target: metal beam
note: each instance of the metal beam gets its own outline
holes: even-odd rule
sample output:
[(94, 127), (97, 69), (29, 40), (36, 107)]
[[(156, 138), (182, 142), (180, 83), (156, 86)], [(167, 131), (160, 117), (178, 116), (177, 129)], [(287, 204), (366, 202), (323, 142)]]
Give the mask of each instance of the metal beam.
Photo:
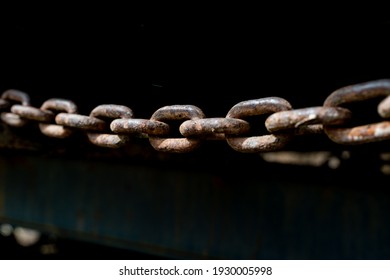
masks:
[[(352, 259), (357, 258), (390, 258), (389, 223), (390, 210), (388, 185), (382, 177), (370, 178), (371, 184), (359, 189), (357, 182), (369, 179), (346, 176), (341, 178), (328, 176), (314, 179), (303, 174), (289, 175), (277, 167), (273, 174), (270, 170), (243, 165), (222, 169), (192, 168), (172, 166), (168, 162), (152, 165), (131, 163), (123, 161), (92, 160), (31, 155), (2, 155), (0, 159), (0, 221), (29, 227), (71, 238), (91, 241), (107, 245), (175, 258), (272, 259), (299, 259), (322, 258)], [(313, 170), (306, 167), (298, 170), (308, 171)]]

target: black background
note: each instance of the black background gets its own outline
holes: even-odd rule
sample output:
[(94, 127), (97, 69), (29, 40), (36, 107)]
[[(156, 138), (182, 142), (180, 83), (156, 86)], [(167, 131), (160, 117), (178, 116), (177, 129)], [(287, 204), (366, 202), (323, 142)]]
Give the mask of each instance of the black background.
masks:
[(176, 104), (191, 104), (200, 107), (207, 116), (224, 116), (233, 105), (244, 100), (277, 95), (288, 100), (294, 108), (321, 105), (326, 97), (337, 88), (351, 84), (389, 77), (389, 21), (385, 18), (353, 13), (322, 13), (320, 8), (303, 11), (283, 7), (278, 9), (244, 5), (165, 7), (127, 7), (101, 5), (82, 8), (69, 6), (54, 7), (46, 6), (39, 9), (34, 5), (2, 10), (0, 62), (1, 66), (0, 90), (15, 88), (29, 93), (35, 106), (40, 106), (46, 98), (57, 97), (72, 99), (79, 105), (80, 112), (85, 114), (101, 103), (119, 103), (131, 107), (137, 117), (147, 118), (161, 106)]

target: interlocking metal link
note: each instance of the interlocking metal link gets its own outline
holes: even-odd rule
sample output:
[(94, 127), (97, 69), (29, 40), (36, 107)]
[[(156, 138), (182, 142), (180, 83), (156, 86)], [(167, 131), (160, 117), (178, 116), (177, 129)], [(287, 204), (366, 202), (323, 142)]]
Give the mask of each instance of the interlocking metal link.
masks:
[(153, 121), (146, 119), (117, 119), (112, 121), (110, 125), (110, 129), (115, 133), (130, 134), (143, 134), (152, 136), (165, 135), (169, 133), (170, 129), (169, 125), (163, 122), (157, 121)]
[(243, 120), (230, 118), (203, 118), (205, 119), (189, 120), (182, 123), (179, 129), (181, 134), (186, 137), (200, 137), (204, 138), (208, 140), (225, 140), (225, 134), (234, 135), (238, 135), (246, 133), (250, 131), (250, 126), (248, 122)]
[[(226, 138), (227, 142), (234, 150), (245, 153), (266, 152), (280, 149), (285, 146), (292, 136), (288, 134), (272, 134), (260, 136), (239, 137), (226, 134)], [(270, 97), (253, 100), (250, 100), (241, 102), (232, 107), (225, 118), (234, 118), (241, 119), (246, 117), (262, 115), (282, 111), (291, 110), (292, 108), (290, 104), (287, 100), (277, 97)]]
[[(30, 98), (29, 98), (28, 94), (25, 93), (21, 91), (13, 89), (11, 89), (4, 92), (3, 93), (1, 97), (2, 102), (1, 107), (7, 108), (10, 104), (9, 100), (10, 101), (20, 102), (23, 106), (29, 106), (30, 102)], [(28, 120), (15, 113), (11, 112), (2, 112), (1, 115), (1, 120), (5, 123), (11, 126), (16, 127), (21, 127), (25, 126), (28, 122)]]
[[(172, 106), (166, 106), (161, 108), (154, 112), (151, 118), (152, 121), (170, 121), (174, 120), (178, 121), (192, 119), (190, 120), (195, 120), (200, 119), (205, 117), (201, 109), (195, 106), (191, 105), (174, 105)], [(149, 141), (153, 148), (158, 151), (171, 152), (182, 153), (192, 151), (200, 146), (201, 140), (194, 138), (164, 138), (161, 136), (149, 136)]]
[(99, 131), (104, 132), (102, 131), (106, 130), (107, 126), (106, 122), (100, 119), (93, 117), (78, 114), (68, 113), (60, 113), (55, 116), (55, 121), (58, 125), (89, 131)]
[[(90, 113), (90, 117), (97, 118), (107, 118), (116, 119), (120, 118), (125, 119), (130, 119), (133, 115), (133, 111), (129, 108), (125, 106), (121, 105), (107, 104), (103, 104), (105, 105), (100, 105), (94, 108)], [(96, 133), (88, 132), (87, 136), (90, 142), (98, 146), (112, 148), (118, 148), (124, 145), (129, 139), (129, 137), (125, 135), (114, 134), (104, 133)]]
[[(324, 107), (334, 107), (352, 102), (362, 101), (379, 97), (387, 97), (386, 99), (382, 101), (378, 107), (378, 113), (384, 117), (388, 117), (389, 104), (388, 97), (390, 95), (390, 80), (378, 80), (349, 86), (347, 86), (339, 89), (330, 94), (324, 103)], [(378, 123), (370, 124), (348, 128), (330, 125), (324, 126), (324, 131), (332, 141), (341, 144), (360, 144), (386, 140), (390, 139), (390, 121), (383, 121)]]
[[(316, 107), (312, 107), (292, 110), (290, 111), (283, 111), (274, 113), (267, 118), (265, 122), (265, 125), (268, 131), (272, 133), (278, 131), (291, 129), (300, 130), (304, 129), (305, 134), (314, 133), (320, 133), (322, 130), (322, 125), (336, 125), (344, 123), (351, 118), (351, 112), (345, 108), (331, 107), (324, 107), (318, 106)], [(319, 123), (321, 126), (314, 125)]]
[[(61, 99), (57, 98), (53, 98), (46, 101), (41, 105), (40, 109), (43, 111), (50, 111), (53, 113), (60, 112), (77, 113), (77, 108), (76, 104), (69, 100)], [(65, 138), (70, 136), (73, 132), (73, 130), (67, 127), (61, 125), (48, 123), (39, 123), (39, 128), (42, 133), (47, 136), (57, 138)]]
[(23, 105), (30, 105), (30, 98), (28, 94), (24, 92), (17, 90), (13, 89), (9, 89), (9, 90), (4, 91), (1, 97), (1, 99), (5, 101), (10, 100), (18, 102), (22, 104)]
[(55, 116), (53, 112), (46, 110), (41, 110), (41, 109), (26, 105), (20, 105), (16, 104), (11, 107), (11, 112), (25, 119), (32, 120), (40, 122), (50, 122), (54, 120), (54, 116)]
[[(390, 80), (384, 79), (344, 87), (336, 90), (329, 95), (322, 106), (293, 109), (288, 101), (279, 97), (269, 97), (244, 101), (235, 105), (230, 109), (225, 118), (206, 118), (201, 109), (192, 105), (175, 105), (162, 107), (155, 111), (150, 119), (133, 118), (133, 111), (128, 107), (121, 105), (105, 104), (95, 107), (88, 116), (79, 114), (75, 103), (69, 100), (55, 98), (45, 101), (39, 109), (30, 105), (30, 98), (26, 93), (12, 89), (5, 91), (0, 98), (1, 121), (7, 125), (20, 127), (29, 122), (37, 122), (40, 130), (46, 136), (58, 138), (68, 137), (76, 130), (85, 133), (92, 144), (103, 147), (117, 148), (130, 143), (130, 137), (149, 138), (150, 145), (157, 151), (177, 153), (183, 153), (192, 151), (199, 147), (203, 140), (226, 140), (229, 146), (238, 152), (247, 153), (256, 153), (273, 151), (282, 149), (294, 136), (317, 133), (327, 135), (330, 140), (342, 144), (361, 144), (379, 141), (385, 141), (390, 139), (390, 120), (384, 120), (390, 118)], [(348, 109), (341, 106), (354, 102), (368, 100), (375, 98), (383, 98), (378, 103), (377, 109), (379, 116), (384, 119), (377, 123), (363, 125), (352, 127), (347, 127), (349, 121), (356, 120), (356, 116)], [(253, 118), (262, 115), (270, 115), (265, 117), (264, 127), (270, 134), (256, 136)], [(179, 132), (184, 137), (178, 138), (172, 137), (173, 123), (179, 123)]]

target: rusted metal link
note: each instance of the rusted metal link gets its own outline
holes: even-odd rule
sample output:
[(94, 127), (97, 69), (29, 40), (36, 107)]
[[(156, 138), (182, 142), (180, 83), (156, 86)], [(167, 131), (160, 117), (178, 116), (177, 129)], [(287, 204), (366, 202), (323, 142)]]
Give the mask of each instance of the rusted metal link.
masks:
[(163, 121), (175, 120), (198, 119), (204, 118), (205, 116), (202, 110), (199, 108), (195, 106), (191, 105), (173, 105), (169, 106), (165, 106), (155, 111), (150, 119), (152, 120)]
[[(98, 106), (91, 111), (90, 117), (95, 118), (107, 118), (116, 119), (120, 118), (124, 119), (128, 119), (132, 117), (133, 113), (131, 109), (125, 106), (112, 104), (104, 104), (99, 106)], [(96, 145), (101, 147), (114, 148), (118, 148), (122, 146), (129, 141), (129, 137), (115, 134), (103, 133), (94, 133), (88, 132), (87, 136), (90, 142)]]
[(311, 125), (306, 125), (298, 126), (294, 131), (294, 135), (298, 136), (314, 134), (323, 134), (324, 132), (323, 125), (321, 124), (309, 124)]
[(328, 137), (333, 141), (340, 144), (346, 144), (350, 145), (381, 141), (388, 140), (390, 139), (390, 121), (383, 121), (383, 122), (366, 125), (358, 126), (351, 128), (334, 128), (326, 127), (325, 131)]
[(73, 134), (73, 130), (68, 128), (61, 125), (51, 124), (39, 123), (39, 128), (42, 134), (43, 134), (50, 137), (57, 138), (66, 138), (72, 135)]
[(276, 97), (268, 97), (252, 100), (244, 101), (237, 104), (232, 107), (229, 111), (226, 116), (228, 118), (242, 118), (246, 117), (259, 115), (272, 113), (282, 111), (291, 110), (292, 108), (291, 104), (286, 100), (282, 98)]
[[(388, 103), (387, 99), (390, 94), (390, 80), (383, 79), (344, 87), (337, 90), (330, 94), (324, 103), (324, 106), (329, 107), (336, 107), (342, 104), (366, 100), (379, 97), (388, 97), (378, 105), (378, 113), (383, 116), (387, 116)], [(324, 125), (324, 130), (328, 137), (333, 141), (340, 144), (360, 144), (386, 140), (390, 139), (390, 130), (388, 121), (383, 121), (378, 123), (370, 124), (348, 128), (329, 125)]]
[[(170, 106), (166, 106), (159, 109), (153, 114), (150, 120), (153, 121), (185, 120), (189, 119), (194, 120), (204, 118), (204, 115), (201, 109), (195, 106), (191, 105), (174, 105)], [(149, 136), (149, 141), (153, 148), (158, 151), (182, 153), (191, 151), (199, 147), (201, 141), (200, 139), (182, 138), (165, 138), (154, 136)]]
[(226, 137), (228, 143), (230, 147), (237, 151), (244, 153), (254, 153), (267, 152), (279, 150), (285, 146), (291, 139), (291, 135), (283, 134), (278, 135), (276, 134), (271, 134), (269, 135), (258, 136), (246, 137)]
[[(9, 89), (9, 90), (4, 91), (2, 95), (1, 96), (1, 100), (3, 100), (2, 106), (6, 108), (11, 104), (7, 101), (9, 100), (20, 103), (21, 104), (27, 107), (30, 103), (30, 99), (29, 95), (21, 91), (13, 89)], [(28, 120), (12, 112), (2, 112), (1, 115), (1, 120), (5, 123), (11, 126), (17, 127), (21, 127), (25, 126), (28, 122)]]
[(348, 109), (337, 107), (324, 107), (318, 106), (316, 107), (312, 107), (300, 109), (296, 109), (288, 111), (283, 111), (274, 113), (267, 118), (265, 122), (265, 125), (268, 131), (272, 133), (283, 130), (294, 129), (300, 129), (301, 133), (304, 126), (306, 127), (304, 130), (305, 134), (310, 133), (319, 133), (320, 126), (312, 126), (315, 124), (323, 124), (334, 125), (343, 124), (351, 118), (351, 113)]
[[(133, 119), (133, 113), (130, 108), (120, 105), (106, 104), (98, 106), (87, 116), (78, 114), (76, 105), (70, 100), (53, 98), (44, 102), (40, 108), (30, 107), (30, 98), (26, 93), (12, 89), (3, 92), (0, 98), (1, 120), (11, 126), (21, 127), (29, 121), (37, 121), (42, 133), (50, 137), (63, 138), (70, 136), (75, 130), (80, 130), (86, 133), (90, 141), (95, 145), (113, 148), (119, 147), (134, 137), (148, 138), (151, 145), (158, 151), (182, 153), (191, 151), (197, 148), (203, 140), (225, 140), (236, 151), (245, 153), (268, 152), (282, 149), (295, 135), (302, 135), (325, 132), (332, 141), (343, 144), (358, 144), (377, 141), (390, 140), (390, 123), (388, 119), (381, 122), (352, 127), (345, 127), (353, 114), (349, 110), (340, 106), (348, 103), (383, 97), (377, 108), (379, 114), (383, 119), (390, 118), (390, 80), (384, 79), (343, 87), (331, 93), (325, 101), (323, 107), (319, 106), (293, 110), (289, 102), (282, 98), (276, 97), (270, 97), (240, 102), (232, 107), (224, 118), (206, 118), (200, 108), (192, 105), (180, 105), (166, 106), (157, 110), (150, 119)], [(249, 134), (256, 130), (251, 125), (250, 117), (268, 114), (264, 125), (270, 134), (259, 136)], [(172, 122), (182, 121), (179, 128), (181, 134), (185, 138), (169, 138), (172, 131)]]
[(372, 99), (378, 97), (386, 97), (390, 95), (390, 80), (386, 79), (379, 80), (373, 81), (343, 87), (333, 92), (328, 96), (324, 102), (324, 107), (336, 107), (340, 105), (352, 102), (358, 101), (362, 101)]
[(123, 135), (108, 134), (96, 133), (87, 133), (87, 136), (90, 142), (95, 145), (102, 147), (111, 148), (119, 148), (121, 147), (131, 139), (127, 136)]
[[(245, 137), (235, 137), (230, 135), (226, 135), (226, 141), (234, 150), (245, 153), (266, 152), (280, 149), (286, 145), (290, 139), (292, 135), (278, 133), (269, 135)], [(253, 100), (244, 101), (237, 104), (230, 109), (226, 117), (229, 118), (234, 118), (241, 119), (246, 117), (267, 114), (282, 111), (292, 110), (290, 103), (286, 100), (278, 97), (267, 97), (269, 98), (264, 98)]]
[(199, 139), (183, 138), (163, 138), (154, 136), (150, 136), (149, 139), (151, 145), (155, 150), (163, 152), (178, 153), (183, 153), (190, 152), (196, 149), (200, 146), (201, 143)]
[(40, 109), (43, 110), (47, 110), (55, 112), (77, 113), (77, 106), (73, 101), (65, 99), (55, 98), (54, 98), (46, 100), (41, 106)]
[[(41, 105), (40, 109), (43, 111), (51, 111), (54, 113), (58, 112), (77, 113), (77, 107), (75, 103), (69, 100), (53, 98), (46, 101)], [(70, 136), (73, 132), (73, 130), (67, 127), (61, 126), (63, 125), (53, 124), (39, 123), (39, 128), (42, 133), (47, 136), (57, 138), (65, 138)]]
[(205, 119), (189, 120), (186, 121), (181, 124), (179, 129), (181, 134), (186, 137), (199, 137), (204, 138), (210, 140), (225, 140), (225, 134), (234, 135), (238, 135), (246, 133), (250, 131), (250, 126), (248, 122), (240, 119), (228, 118), (203, 118)]
[(115, 133), (126, 134), (145, 134), (153, 136), (165, 135), (169, 133), (170, 129), (169, 125), (163, 122), (157, 121), (153, 121), (146, 119), (117, 119), (112, 121), (110, 125), (110, 129)]
[(21, 127), (25, 126), (28, 122), (27, 120), (22, 118), (18, 115), (14, 113), (6, 112), (2, 112), (1, 115), (1, 120), (5, 123), (10, 126), (17, 127)]
[(390, 96), (389, 96), (383, 100), (378, 106), (378, 111), (379, 115), (383, 118), (390, 118)]
[(4, 91), (1, 96), (1, 99), (6, 100), (6, 101), (9, 100), (15, 101), (23, 105), (30, 105), (30, 98), (28, 94), (24, 92), (17, 90), (13, 89), (9, 89), (9, 90)]
[(24, 105), (20, 105), (16, 104), (11, 107), (11, 112), (18, 115), (24, 119), (33, 120), (40, 122), (51, 122), (54, 120), (54, 116), (55, 116), (53, 112), (46, 110), (41, 110), (41, 109), (30, 106)]
[(97, 118), (87, 116), (78, 114), (60, 113), (56, 115), (55, 120), (56, 124), (79, 129), (87, 131), (102, 131), (106, 130), (107, 126), (106, 122)]
[(120, 119), (129, 119), (133, 117), (133, 112), (129, 107), (121, 105), (111, 104), (103, 104), (96, 107), (91, 111), (90, 116), (93, 117), (98, 118), (103, 117), (101, 118)]

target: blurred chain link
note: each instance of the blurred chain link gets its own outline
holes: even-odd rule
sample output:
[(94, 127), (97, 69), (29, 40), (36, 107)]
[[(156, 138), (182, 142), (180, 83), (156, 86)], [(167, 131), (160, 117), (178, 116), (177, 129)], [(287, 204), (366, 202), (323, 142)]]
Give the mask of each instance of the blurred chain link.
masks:
[[(132, 137), (148, 138), (151, 146), (157, 151), (179, 153), (189, 152), (198, 148), (203, 141), (214, 140), (226, 141), (231, 148), (239, 152), (246, 153), (266, 152), (280, 150), (294, 137), (311, 134), (325, 133), (332, 142), (345, 145), (351, 145), (390, 140), (390, 80), (384, 79), (344, 87), (336, 90), (327, 97), (322, 106), (294, 109), (288, 101), (279, 97), (269, 97), (244, 101), (233, 106), (224, 118), (206, 118), (202, 110), (194, 105), (175, 105), (162, 107), (155, 111), (149, 119), (142, 119), (134, 118), (133, 110), (123, 105), (105, 104), (97, 106), (87, 115), (78, 114), (77, 105), (70, 100), (54, 98), (45, 101), (39, 109), (30, 105), (30, 97), (26, 93), (12, 89), (6, 91), (1, 95), (0, 102), (1, 120), (4, 124), (15, 127), (23, 127), (30, 123), (37, 123), (41, 133), (49, 137), (60, 138), (66, 138), (71, 136), (74, 131), (83, 131), (91, 143), (98, 146), (112, 148), (117, 148), (127, 144)], [(342, 107), (350, 103), (364, 101), (376, 98), (380, 99), (377, 109), (378, 117), (382, 121), (349, 127), (347, 123), (357, 119), (352, 110)], [(255, 128), (261, 129), (250, 118), (262, 116), (266, 117), (264, 124), (267, 133), (263, 135), (255, 132)], [(180, 137), (174, 136), (174, 123), (179, 123)], [(359, 120), (364, 120), (364, 116), (359, 116)]]

